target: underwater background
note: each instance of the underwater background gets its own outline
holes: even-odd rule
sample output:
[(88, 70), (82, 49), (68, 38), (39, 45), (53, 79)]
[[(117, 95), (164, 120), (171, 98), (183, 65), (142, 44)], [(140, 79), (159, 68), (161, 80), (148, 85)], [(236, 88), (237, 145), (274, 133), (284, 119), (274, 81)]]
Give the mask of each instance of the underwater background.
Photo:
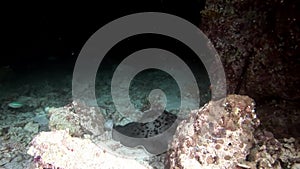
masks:
[[(209, 0), (204, 1), (200, 0), (186, 1), (154, 0), (152, 1), (118, 1), (95, 4), (73, 4), (65, 7), (58, 4), (41, 5), (37, 7), (18, 6), (12, 5), (10, 13), (5, 15), (2, 21), (3, 29), (1, 39), (3, 43), (0, 62), (0, 168), (16, 169), (21, 168), (54, 168), (60, 165), (50, 164), (44, 154), (37, 155), (38, 151), (28, 151), (32, 146), (38, 149), (39, 139), (33, 140), (42, 132), (49, 132), (68, 128), (71, 137), (91, 139), (101, 147), (104, 143), (112, 147), (117, 145), (111, 137), (111, 131), (114, 127), (124, 134), (131, 134), (137, 137), (148, 137), (147, 132), (151, 130), (152, 125), (143, 125), (136, 128), (134, 121), (135, 117), (126, 116), (116, 110), (111, 94), (111, 82), (113, 74), (118, 66), (126, 57), (135, 52), (147, 48), (160, 48), (174, 53), (186, 63), (192, 71), (197, 82), (200, 100), (199, 107), (205, 106), (211, 99), (211, 92), (212, 88), (206, 68), (198, 57), (186, 44), (164, 35), (150, 34), (136, 35), (125, 39), (116, 44), (106, 55), (97, 72), (95, 84), (95, 94), (100, 112), (96, 115), (99, 120), (95, 128), (87, 128), (73, 110), (78, 104), (86, 112), (97, 112), (72, 99), (72, 83), (73, 71), (76, 60), (84, 44), (96, 31), (106, 24), (122, 16), (139, 12), (162, 12), (172, 14), (184, 18), (199, 28), (210, 40), (220, 57), (225, 71), (227, 88), (227, 94), (245, 95), (251, 97), (255, 103), (253, 109), (260, 121), (260, 125), (254, 130), (261, 130), (267, 141), (276, 139), (282, 144), (293, 145), (290, 151), (291, 157), (286, 159), (279, 157), (275, 159), (270, 168), (275, 166), (285, 168), (296, 168), (300, 166), (299, 147), (299, 141), (300, 109), (299, 105), (300, 93), (299, 85), (300, 23), (299, 2), (295, 0), (271, 0), (261, 1), (257, 0), (231, 1)], [(130, 100), (137, 110), (142, 111), (150, 110), (150, 103), (148, 97), (153, 89), (159, 89), (165, 92), (166, 98), (166, 116), (158, 116), (160, 125), (152, 130), (159, 133), (172, 123), (172, 118), (178, 116), (180, 105), (180, 89), (173, 78), (168, 73), (155, 69), (148, 69), (137, 74), (130, 84), (129, 91)], [(163, 153), (151, 158), (147, 156), (147, 151), (138, 150), (132, 152), (123, 147), (116, 150), (144, 156), (138, 160), (137, 167), (141, 164), (150, 168), (171, 168), (175, 166), (185, 167), (176, 156), (178, 152), (184, 154), (184, 150), (178, 150), (179, 144), (183, 141), (177, 138), (185, 137), (187, 130), (178, 131), (172, 144), (172, 152)], [(250, 105), (248, 98), (230, 96), (228, 104), (234, 107), (237, 99)], [(189, 115), (192, 110), (187, 107), (194, 101), (187, 99), (184, 112)], [(268, 144), (258, 139), (257, 144), (266, 144), (268, 148), (277, 146)], [(65, 133), (58, 133), (57, 138), (63, 137), (71, 140)], [(193, 123), (193, 118), (197, 119), (198, 115), (194, 114), (187, 123)], [(214, 160), (208, 157), (206, 161), (209, 166)], [(195, 95), (194, 90), (190, 89), (191, 93), (184, 93), (188, 96)], [(51, 135), (45, 137), (49, 140), (55, 140)], [(217, 103), (211, 103), (208, 107), (212, 105), (218, 107)], [(191, 156), (201, 162), (196, 155)], [(249, 131), (256, 127), (250, 126)], [(99, 133), (104, 134), (100, 139)], [(162, 98), (157, 98), (157, 103)], [(109, 159), (114, 157), (105, 157)]]

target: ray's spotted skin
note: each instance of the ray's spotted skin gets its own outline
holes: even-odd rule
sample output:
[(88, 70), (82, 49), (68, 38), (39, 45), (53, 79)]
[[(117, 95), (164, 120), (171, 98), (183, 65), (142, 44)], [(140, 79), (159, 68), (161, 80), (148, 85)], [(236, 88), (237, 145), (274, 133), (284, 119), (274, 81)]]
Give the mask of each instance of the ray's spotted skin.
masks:
[(173, 138), (177, 126), (180, 120), (177, 119), (177, 116), (171, 113), (165, 111), (154, 120), (146, 123), (133, 122), (123, 126), (114, 126), (112, 132), (112, 138), (116, 141), (118, 141), (125, 146), (130, 147), (137, 147), (142, 146), (147, 152), (158, 155), (167, 151), (169, 141)]
[(152, 137), (161, 133), (168, 129), (175, 121), (177, 117), (177, 116), (173, 114), (166, 111), (164, 111), (158, 118), (152, 121), (145, 123), (143, 123), (133, 122), (123, 126), (114, 126), (113, 128), (117, 131), (129, 137), (140, 138), (147, 138)]

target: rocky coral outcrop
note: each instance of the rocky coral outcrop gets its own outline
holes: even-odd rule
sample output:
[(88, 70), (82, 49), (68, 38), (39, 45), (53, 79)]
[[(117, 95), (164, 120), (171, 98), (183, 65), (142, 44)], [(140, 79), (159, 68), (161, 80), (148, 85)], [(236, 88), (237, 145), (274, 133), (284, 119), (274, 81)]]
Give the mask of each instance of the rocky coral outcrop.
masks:
[(74, 136), (83, 136), (83, 134), (90, 134), (95, 136), (98, 135), (102, 134), (104, 131), (104, 126), (105, 120), (101, 112), (97, 111), (98, 109), (95, 107), (90, 107), (79, 101), (73, 101), (72, 103), (60, 108), (50, 108), (48, 111), (50, 116), (49, 127), (52, 130), (61, 130), (68, 129), (71, 135)]
[(206, 0), (206, 6), (205, 10), (201, 11), (202, 17), (200, 28), (209, 38), (219, 54), (225, 69), (227, 85), (227, 93), (242, 94), (254, 98), (257, 103), (258, 114), (263, 126), (275, 134), (277, 138), (294, 137), (300, 137), (299, 131), (295, 130), (299, 124), (299, 107), (298, 105), (300, 93), (299, 64), (299, 49), (300, 34), (299, 23), (300, 17), (298, 7), (300, 2), (296, 0), (267, 0), (263, 1), (257, 0), (236, 0), (228, 1)]
[(128, 159), (116, 156), (106, 151), (105, 148), (102, 148), (92, 142), (88, 139), (83, 139), (70, 136), (68, 132), (64, 130), (59, 130), (61, 131), (42, 132), (36, 137), (33, 140), (30, 144), (30, 147), (27, 154), (34, 156), (34, 162), (37, 168), (70, 169), (84, 168), (93, 169), (103, 168), (118, 169), (122, 168), (125, 169), (130, 169), (134, 168), (145, 169), (150, 168), (149, 166), (143, 165), (133, 159)]
[(199, 110), (193, 111), (190, 118), (182, 122), (178, 127), (173, 141), (170, 146), (169, 158), (166, 164), (171, 168), (201, 168), (205, 167), (212, 168), (232, 168), (244, 165), (242, 159), (245, 159), (249, 152), (249, 149), (254, 141), (253, 132), (255, 127), (259, 126), (259, 122), (254, 113), (254, 101), (248, 97), (239, 96), (235, 95), (231, 95), (224, 100), (214, 101), (207, 104)]
[[(154, 166), (161, 168), (163, 164), (162, 160), (165, 161), (165, 168), (172, 168), (176, 169), (183, 168), (235, 168), (244, 169), (264, 168), (269, 169), (274, 168), (278, 169), (283, 168), (297, 168), (300, 164), (300, 159), (299, 142), (293, 138), (277, 140), (272, 133), (267, 131), (260, 126), (260, 120), (256, 117), (254, 100), (247, 96), (235, 95), (230, 95), (223, 99), (209, 102), (200, 109), (192, 111), (188, 119), (181, 122), (178, 126), (166, 156), (152, 156), (140, 147), (129, 148), (112, 139), (112, 135), (111, 130), (106, 131), (102, 134), (92, 138), (87, 135), (83, 138), (73, 137), (71, 136), (80, 136), (93, 131), (93, 125), (89, 128), (81, 124), (81, 119), (83, 114), (77, 114), (78, 110), (83, 110), (85, 113), (91, 111), (95, 112), (92, 108), (88, 108), (83, 104), (76, 102), (61, 108), (49, 109), (51, 117), (56, 114), (56, 116), (70, 114), (75, 123), (68, 123), (68, 125), (61, 125), (67, 130), (60, 130), (56, 125), (51, 132), (41, 132), (30, 142), (28, 152), (33, 158), (32, 168), (142, 168), (155, 168)], [(79, 126), (78, 130), (70, 131), (75, 124)], [(73, 107), (81, 105), (82, 109), (77, 109)], [(68, 116), (63, 116), (62, 120), (66, 120)], [(87, 119), (93, 117), (85, 114)], [(99, 123), (99, 127), (103, 127), (103, 123)], [(32, 126), (30, 122), (27, 126)]]
[(252, 168), (257, 168), (258, 165), (261, 168), (274, 168), (278, 169), (283, 168), (289, 168), (296, 169), (298, 168), (296, 167), (300, 165), (300, 159), (299, 142), (292, 138), (280, 140), (280, 141), (274, 138), (273, 134), (271, 132), (258, 130), (255, 133), (255, 143), (250, 150), (247, 161), (248, 165)]
[(175, 169), (180, 168), (263, 168), (278, 168), (297, 165), (297, 159), (299, 160), (299, 152), (295, 146), (295, 142), (291, 143), (288, 149), (283, 146), (284, 144), (275, 139), (272, 133), (265, 131), (260, 131), (258, 128), (260, 122), (255, 113), (255, 104), (253, 100), (247, 96), (233, 95), (229, 95), (224, 99), (209, 102), (199, 110), (193, 111), (188, 119), (180, 123), (178, 127), (175, 135), (170, 145), (166, 160), (166, 167)]

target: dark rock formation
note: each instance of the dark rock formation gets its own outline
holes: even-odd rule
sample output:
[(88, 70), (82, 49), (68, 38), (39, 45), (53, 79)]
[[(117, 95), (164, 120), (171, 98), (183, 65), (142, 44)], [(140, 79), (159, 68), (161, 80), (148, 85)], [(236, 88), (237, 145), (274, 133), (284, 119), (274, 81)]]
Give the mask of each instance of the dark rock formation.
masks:
[[(299, 106), (296, 105), (300, 98), (300, 78), (299, 73), (300, 63), (299, 57), (300, 31), (299, 22), (300, 18), (299, 11), (299, 1), (295, 0), (287, 0), (282, 1), (274, 0), (261, 1), (257, 0), (231, 1), (226, 1), (206, 0), (206, 9), (202, 12), (202, 20), (200, 28), (210, 39), (220, 55), (226, 72), (228, 93), (243, 94), (250, 96), (256, 100), (258, 111), (258, 115), (263, 122), (268, 121), (270, 116), (276, 116), (274, 111), (260, 111), (260, 108), (272, 110), (278, 105), (285, 110), (278, 114), (285, 116), (285, 120), (278, 121), (284, 121), (285, 125), (279, 124), (278, 128), (283, 128), (282, 132), (276, 135), (282, 138), (285, 135), (300, 137), (300, 132), (291, 132), (289, 129), (300, 124), (296, 121), (292, 120), (295, 116), (293, 114), (299, 115)], [(272, 125), (263, 123), (265, 127)], [(268, 127), (273, 132), (277, 131)]]

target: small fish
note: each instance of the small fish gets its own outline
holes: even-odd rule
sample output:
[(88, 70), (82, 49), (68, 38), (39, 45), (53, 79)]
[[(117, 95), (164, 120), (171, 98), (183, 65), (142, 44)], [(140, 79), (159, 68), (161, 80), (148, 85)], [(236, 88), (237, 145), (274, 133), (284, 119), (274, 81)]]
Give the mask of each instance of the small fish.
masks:
[(11, 108), (13, 108), (15, 109), (23, 107), (24, 104), (20, 102), (12, 102), (7, 105)]

